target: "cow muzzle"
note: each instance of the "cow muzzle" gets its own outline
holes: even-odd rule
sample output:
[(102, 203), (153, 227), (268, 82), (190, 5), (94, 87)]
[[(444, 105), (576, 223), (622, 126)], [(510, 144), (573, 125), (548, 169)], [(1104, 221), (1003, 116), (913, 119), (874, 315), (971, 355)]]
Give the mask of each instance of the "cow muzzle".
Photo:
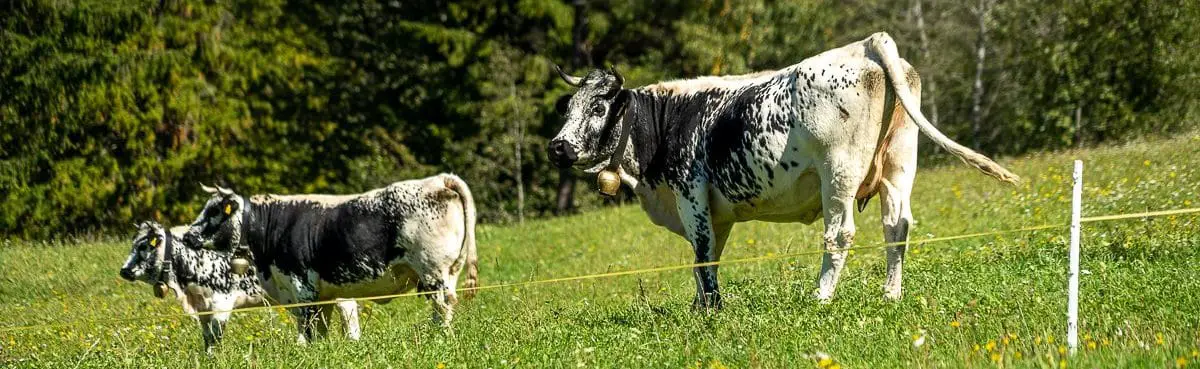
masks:
[(135, 281), (136, 279), (136, 275), (131, 269), (123, 268), (119, 271), (119, 276), (127, 281)]
[(568, 168), (577, 162), (579, 158), (577, 153), (570, 143), (564, 140), (558, 139), (551, 141), (548, 147), (548, 156), (559, 168)]

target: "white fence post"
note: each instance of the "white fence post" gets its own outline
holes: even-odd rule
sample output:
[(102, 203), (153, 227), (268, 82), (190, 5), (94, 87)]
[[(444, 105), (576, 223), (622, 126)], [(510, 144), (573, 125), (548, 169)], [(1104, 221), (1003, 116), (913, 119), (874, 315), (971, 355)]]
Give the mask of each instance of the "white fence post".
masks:
[(1072, 213), (1070, 231), (1068, 290), (1067, 325), (1067, 342), (1071, 355), (1077, 351), (1078, 343), (1078, 307), (1080, 248), (1080, 227), (1082, 188), (1082, 172), (1083, 164), (1081, 160), (1074, 160), (1073, 180)]

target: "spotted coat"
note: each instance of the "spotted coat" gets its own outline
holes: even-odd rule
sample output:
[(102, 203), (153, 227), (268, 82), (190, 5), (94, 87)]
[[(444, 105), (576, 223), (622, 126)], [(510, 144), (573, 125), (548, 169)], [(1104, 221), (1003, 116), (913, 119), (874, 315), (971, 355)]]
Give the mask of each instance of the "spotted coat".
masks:
[[(357, 339), (359, 335), (354, 298), (401, 293), (413, 289), (426, 293), (434, 308), (433, 319), (448, 327), (457, 300), (456, 285), (461, 272), (468, 272), (464, 287), (473, 288), (477, 282), (474, 234), (475, 208), (468, 186), (458, 176), (444, 174), (423, 179), (397, 182), (383, 188), (352, 195), (260, 195), (247, 198), (225, 189), (205, 189), (214, 193), (184, 237), (185, 243), (193, 249), (208, 241), (218, 250), (248, 249), (268, 294), (283, 304), (338, 300), (349, 338)], [(329, 308), (320, 305), (289, 309), (298, 319), (298, 342), (306, 342), (327, 332)]]
[[(905, 242), (912, 217), (908, 203), (915, 174), (918, 132), (923, 132), (941, 147), (989, 175), (1013, 183), (1019, 178), (987, 158), (946, 138), (919, 113), (920, 78), (910, 65), (898, 56), (895, 43), (886, 33), (877, 33), (866, 39), (825, 52), (779, 70), (737, 76), (711, 77), (665, 82), (623, 91), (622, 78), (613, 71), (594, 70), (582, 78), (562, 75), (567, 82), (580, 87), (567, 104), (564, 127), (550, 144), (552, 161), (593, 172), (607, 167), (618, 143), (627, 145), (619, 167), (622, 182), (632, 187), (652, 221), (684, 237), (692, 244), (698, 263), (718, 261), (733, 223), (755, 220), (810, 223), (823, 216), (825, 254), (815, 296), (825, 302), (831, 297), (855, 233), (852, 208), (861, 209), (871, 197), (880, 193), (885, 239)], [(717, 308), (720, 304), (715, 265), (694, 268), (697, 285), (696, 307)], [(886, 297), (899, 298), (903, 246), (889, 248)], [(625, 125), (631, 125), (628, 143), (615, 140)]]
[[(210, 351), (221, 339), (232, 309), (262, 305), (267, 297), (254, 272), (244, 275), (234, 275), (229, 272), (229, 262), (231, 257), (229, 253), (203, 249), (193, 250), (183, 246), (182, 238), (187, 227), (176, 227), (166, 231), (161, 224), (154, 222), (145, 222), (139, 225), (130, 254), (119, 274), (128, 280), (135, 280), (151, 283), (164, 282), (169, 291), (181, 304), (185, 313), (190, 314), (200, 325), (206, 351)], [(216, 312), (212, 314), (196, 314)]]

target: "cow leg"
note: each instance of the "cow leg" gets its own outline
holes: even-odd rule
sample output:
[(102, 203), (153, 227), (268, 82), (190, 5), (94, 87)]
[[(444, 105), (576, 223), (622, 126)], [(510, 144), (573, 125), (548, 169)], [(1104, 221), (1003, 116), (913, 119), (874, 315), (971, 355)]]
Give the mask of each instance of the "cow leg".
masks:
[(315, 308), (310, 306), (311, 307), (304, 307), (290, 308), (288, 309), (296, 321), (297, 327), (297, 344), (301, 345), (305, 345), (313, 339), (313, 329), (312, 324), (315, 319), (317, 312)]
[(822, 189), (825, 230), (823, 238), (823, 244), (825, 249), (815, 298), (822, 303), (828, 303), (834, 294), (838, 280), (844, 267), (847, 254), (847, 248), (853, 244), (855, 233), (855, 226), (853, 218), (854, 198), (857, 187), (865, 173), (856, 175), (848, 173), (835, 173), (831, 170), (826, 170), (822, 175)]
[[(297, 343), (303, 345), (315, 338), (314, 335), (313, 325), (319, 319), (320, 311), (319, 306), (306, 306), (288, 309), (297, 321), (297, 326), (298, 334)], [(287, 275), (286, 279), (289, 286), (294, 297), (294, 302), (301, 303), (306, 303), (315, 302), (317, 298), (317, 294), (315, 289), (317, 277), (315, 273), (311, 272), (304, 276)]]
[[(881, 217), (885, 242), (902, 242), (905, 244), (886, 248), (887, 267), (884, 287), (884, 298), (888, 300), (899, 300), (902, 295), (902, 270), (910, 227), (913, 223), (910, 201), (911, 192), (917, 165), (917, 146), (918, 133), (914, 123), (908, 123), (897, 134), (885, 159), (881, 190)], [(919, 94), (919, 90), (914, 92)]]
[(357, 302), (353, 300), (338, 299), (336, 303), (343, 321), (345, 332), (347, 339), (355, 341), (360, 340), (361, 332), (359, 322), (358, 307)]
[[(677, 209), (685, 236), (692, 245), (695, 255), (695, 263), (706, 263), (719, 260), (724, 245), (723, 238), (718, 244), (718, 238), (711, 219), (707, 186), (699, 181), (695, 181), (686, 188), (674, 191), (679, 195), (676, 201)], [(721, 302), (717, 276), (717, 265), (695, 267), (694, 271), (697, 287), (697, 295), (693, 303), (693, 309), (720, 310)], [(721, 233), (723, 237), (727, 237), (729, 225), (726, 225)]]
[(418, 285), (418, 291), (426, 294), (427, 299), (431, 302), (433, 309), (432, 322), (448, 329), (453, 318), (452, 293), (448, 289), (444, 277), (431, 277), (421, 276)]
[(217, 319), (213, 319), (211, 315), (204, 315), (198, 317), (199, 324), (201, 329), (205, 352), (211, 355), (214, 347), (219, 341), (219, 329), (213, 329)]
[(901, 242), (905, 244), (887, 247), (886, 252), (887, 264), (886, 277), (884, 285), (884, 298), (890, 300), (897, 300), (901, 298), (902, 292), (902, 268), (908, 240), (909, 228), (913, 218), (909, 205), (909, 188), (899, 188), (900, 186), (888, 183), (885, 179), (881, 197), (882, 223), (885, 242), (890, 243)]

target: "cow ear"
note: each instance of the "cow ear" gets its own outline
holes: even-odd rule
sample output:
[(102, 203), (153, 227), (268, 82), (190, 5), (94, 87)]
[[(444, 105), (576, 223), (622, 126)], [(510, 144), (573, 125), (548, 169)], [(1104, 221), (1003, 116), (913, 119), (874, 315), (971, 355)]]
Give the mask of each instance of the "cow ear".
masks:
[(239, 205), (236, 201), (230, 200), (226, 200), (222, 207), (223, 214), (227, 216), (231, 215), (238, 210)]
[(573, 94), (568, 94), (563, 96), (558, 99), (555, 105), (556, 112), (560, 115), (565, 115), (569, 108), (569, 104), (570, 100), (573, 96)]

